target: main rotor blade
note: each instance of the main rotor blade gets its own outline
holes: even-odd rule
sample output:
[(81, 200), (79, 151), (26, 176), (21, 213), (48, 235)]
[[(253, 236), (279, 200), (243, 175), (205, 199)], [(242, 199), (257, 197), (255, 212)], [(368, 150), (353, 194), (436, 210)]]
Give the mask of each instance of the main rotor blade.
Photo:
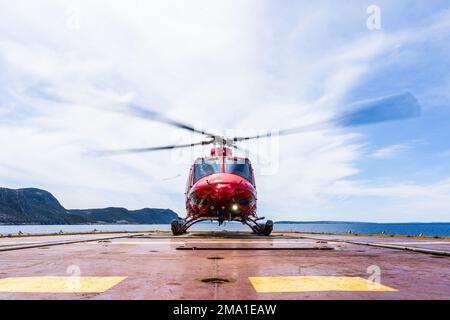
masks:
[[(336, 125), (344, 127), (348, 127), (365, 125), (410, 118), (420, 116), (420, 105), (414, 96), (408, 92), (403, 94), (391, 96), (366, 102), (360, 103), (358, 109), (341, 115), (333, 119), (324, 122), (286, 129), (278, 131), (278, 135), (284, 135), (295, 134), (309, 131), (325, 129), (330, 125)], [(245, 137), (236, 137), (232, 140), (236, 142), (246, 140), (264, 138), (272, 136), (272, 133)]]
[(203, 141), (201, 142), (193, 143), (189, 144), (175, 145), (160, 146), (156, 147), (138, 148), (123, 149), (115, 150), (110, 150), (96, 151), (95, 154), (99, 156), (109, 156), (140, 153), (167, 150), (192, 147), (202, 145), (207, 145), (213, 143), (213, 141)]
[(403, 94), (391, 96), (383, 98), (362, 103), (358, 110), (345, 114), (337, 120), (338, 124), (348, 127), (349, 126), (356, 126), (383, 122), (404, 119), (420, 116), (421, 111), (419, 103), (413, 95), (409, 93), (403, 93)]
[(147, 109), (135, 104), (130, 104), (127, 109), (134, 115), (138, 117), (168, 124), (172, 126), (190, 131), (196, 133), (212, 137), (217, 137), (217, 135), (201, 130), (197, 129), (191, 125), (187, 124), (168, 118), (168, 117), (153, 111)]

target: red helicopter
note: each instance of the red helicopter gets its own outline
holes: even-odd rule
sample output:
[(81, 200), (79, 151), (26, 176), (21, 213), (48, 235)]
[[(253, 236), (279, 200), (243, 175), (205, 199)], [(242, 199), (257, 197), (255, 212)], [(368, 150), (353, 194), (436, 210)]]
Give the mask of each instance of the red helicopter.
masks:
[[(257, 222), (266, 219), (257, 215), (257, 196), (254, 172), (250, 160), (246, 157), (236, 157), (232, 155), (232, 149), (245, 150), (236, 145), (242, 141), (273, 137), (272, 133), (243, 137), (227, 138), (197, 129), (192, 126), (169, 118), (165, 116), (137, 105), (129, 105), (126, 109), (127, 113), (139, 117), (161, 122), (199, 134), (206, 136), (209, 140), (188, 144), (172, 145), (144, 148), (137, 148), (108, 151), (99, 151), (99, 155), (115, 155), (186, 148), (197, 146), (213, 145), (210, 156), (197, 158), (190, 169), (185, 195), (187, 215), (184, 219), (176, 219), (172, 221), (171, 228), (174, 235), (184, 234), (194, 224), (201, 221), (216, 220), (221, 224), (225, 221), (237, 221), (249, 226), (255, 234), (269, 236), (273, 229), (273, 220), (268, 220), (264, 223)], [(409, 93), (400, 94), (356, 104), (356, 108), (324, 122), (281, 130), (276, 133), (280, 136), (300, 133), (306, 131), (326, 129), (332, 124), (342, 127), (357, 126), (420, 116), (420, 106), (414, 96)]]
[(257, 194), (253, 169), (249, 159), (241, 157), (232, 157), (232, 150), (224, 145), (211, 149), (211, 156), (198, 158), (191, 167), (188, 179), (186, 194), (186, 208), (188, 215), (180, 225), (179, 219), (172, 222), (172, 231), (174, 235), (183, 233), (191, 226), (197, 222), (204, 220), (218, 220), (220, 226), (225, 221), (238, 221), (246, 224), (256, 233), (262, 235), (270, 235), (273, 228), (273, 223), (270, 219), (264, 224), (260, 224), (256, 221), (264, 219), (257, 216), (256, 209)]

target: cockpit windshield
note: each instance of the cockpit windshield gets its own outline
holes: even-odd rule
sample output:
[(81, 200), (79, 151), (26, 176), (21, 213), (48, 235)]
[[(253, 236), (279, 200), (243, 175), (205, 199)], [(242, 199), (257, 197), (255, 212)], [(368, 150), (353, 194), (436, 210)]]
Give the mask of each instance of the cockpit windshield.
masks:
[[(194, 170), (193, 181), (195, 183), (202, 178), (213, 174), (222, 172), (222, 158), (218, 157), (214, 157), (212, 158), (205, 158), (199, 159), (195, 162), (194, 166)], [(238, 175), (244, 178), (253, 183), (253, 179), (252, 174), (250, 163), (247, 159), (231, 157), (225, 157), (224, 162), (224, 172)]]
[(229, 157), (225, 158), (225, 172), (235, 174), (240, 176), (246, 179), (251, 182), (252, 182), (252, 174), (249, 161), (247, 159), (239, 158), (238, 158)]
[(222, 172), (222, 162), (220, 158), (216, 157), (214, 158), (206, 158), (197, 160), (197, 161), (194, 165), (194, 183), (200, 179), (209, 175)]

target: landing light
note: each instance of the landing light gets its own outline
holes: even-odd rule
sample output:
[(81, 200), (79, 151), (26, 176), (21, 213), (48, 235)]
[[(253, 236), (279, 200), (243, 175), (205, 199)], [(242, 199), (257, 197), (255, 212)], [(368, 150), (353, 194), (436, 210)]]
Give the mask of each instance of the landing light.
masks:
[(236, 211), (238, 211), (239, 210), (239, 206), (237, 204), (233, 204), (232, 203), (231, 210)]

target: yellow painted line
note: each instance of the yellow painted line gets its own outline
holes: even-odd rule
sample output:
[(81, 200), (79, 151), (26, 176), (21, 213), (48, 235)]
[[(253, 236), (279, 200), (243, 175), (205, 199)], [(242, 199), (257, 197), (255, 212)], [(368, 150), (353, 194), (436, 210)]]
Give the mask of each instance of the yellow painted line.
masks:
[(441, 242), (437, 241), (431, 242), (426, 242), (422, 241), (424, 242), (377, 242), (375, 243), (381, 244), (400, 245), (450, 245), (450, 242)]
[(73, 276), (37, 276), (35, 277), (12, 277), (0, 279), (0, 292), (19, 293), (103, 293), (127, 278), (128, 277), (110, 276), (83, 276), (79, 277)]
[(248, 277), (255, 290), (259, 293), (272, 293), (295, 292), (329, 291), (369, 291), (384, 292), (388, 291), (393, 292), (397, 292), (398, 290), (387, 286), (370, 282), (366, 279), (359, 277), (331, 276), (291, 276), (279, 277), (276, 276), (272, 277)]

